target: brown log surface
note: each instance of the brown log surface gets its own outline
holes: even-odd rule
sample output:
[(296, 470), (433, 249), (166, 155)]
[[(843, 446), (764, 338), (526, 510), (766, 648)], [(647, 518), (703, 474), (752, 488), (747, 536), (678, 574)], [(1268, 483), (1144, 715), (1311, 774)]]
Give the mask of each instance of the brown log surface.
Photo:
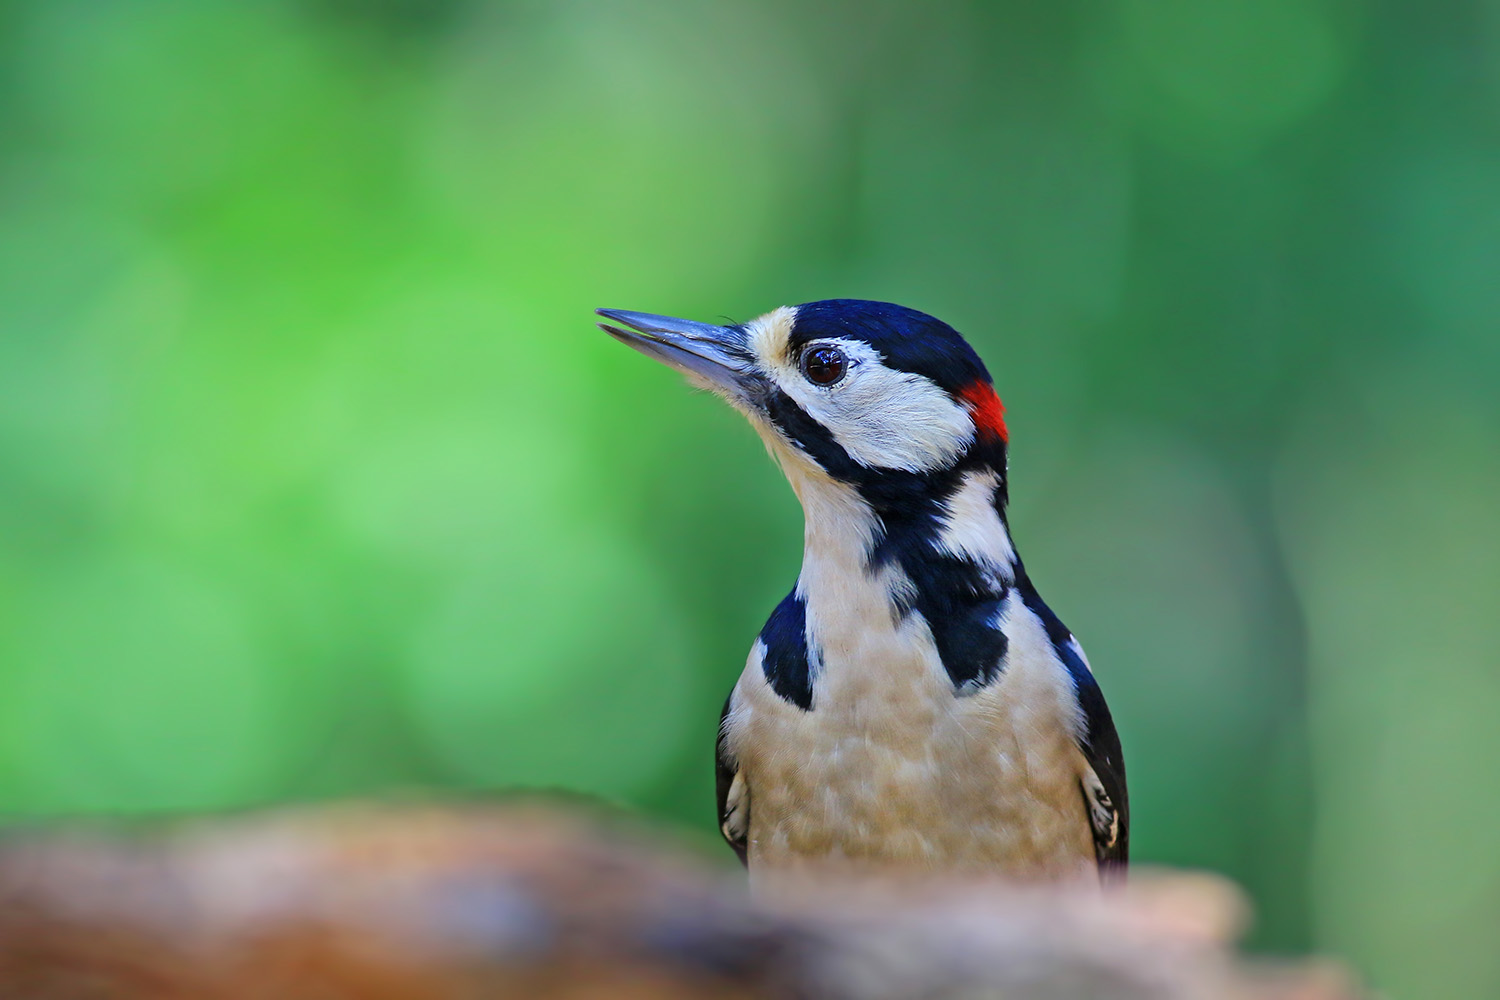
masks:
[(398, 806), (354, 805), (218, 819), (154, 830), (52, 829), (9, 834), (0, 845), (0, 997), (51, 1000), (218, 998), (229, 1000), (466, 1000), (470, 998), (829, 998), (835, 1000), (1004, 997), (1008, 1000), (1344, 1000), (1360, 994), (1330, 962), (1272, 964), (1240, 956), (1232, 944), (1244, 921), (1244, 904), (1232, 886), (1211, 876), (1138, 871), (1121, 891), (1041, 889), (982, 883), (810, 883), (771, 901), (750, 899), (740, 873), (713, 866), (666, 835), (584, 811), (529, 806)]

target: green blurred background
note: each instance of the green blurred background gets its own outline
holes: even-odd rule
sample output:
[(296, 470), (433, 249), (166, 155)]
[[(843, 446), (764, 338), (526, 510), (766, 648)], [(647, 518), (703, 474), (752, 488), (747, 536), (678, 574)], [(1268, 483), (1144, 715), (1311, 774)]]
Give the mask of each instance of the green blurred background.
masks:
[(1061, 0), (1051, 3), (498, 3), (475, 0), (9, 0), (0, 3), (0, 812), (10, 817), (195, 811), (412, 789), (560, 787), (606, 796), (712, 836), (711, 747), (719, 703), (800, 560), (800, 511), (749, 428), (719, 403), (593, 329), (595, 305), (742, 321), (779, 304), (840, 295), (894, 300), (938, 314), (969, 335), (987, 359), (1011, 416), (1014, 533), (1043, 592), (1088, 645), (1128, 748), (1137, 858), (1226, 871), (1254, 895), (1260, 947), (1345, 955), (1395, 997), (1500, 996), (1500, 628), (1500, 5), (1467, 0), (1412, 4), (1310, 0)]

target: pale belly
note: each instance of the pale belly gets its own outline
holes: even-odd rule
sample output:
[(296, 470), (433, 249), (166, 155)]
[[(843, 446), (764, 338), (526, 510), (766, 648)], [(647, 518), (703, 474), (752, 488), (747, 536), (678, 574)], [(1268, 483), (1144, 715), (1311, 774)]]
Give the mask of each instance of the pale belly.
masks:
[(975, 870), (1022, 880), (1096, 876), (1093, 844), (1078, 780), (1088, 766), (1073, 739), (1071, 687), (1052, 661), (1027, 657), (1024, 645), (996, 683), (974, 695), (958, 697), (942, 674), (918, 659), (877, 671), (844, 671), (807, 713), (778, 698), (755, 669), (746, 670), (735, 695), (741, 706), (733, 739), (750, 795), (748, 855), (752, 877), (825, 864), (932, 870)]

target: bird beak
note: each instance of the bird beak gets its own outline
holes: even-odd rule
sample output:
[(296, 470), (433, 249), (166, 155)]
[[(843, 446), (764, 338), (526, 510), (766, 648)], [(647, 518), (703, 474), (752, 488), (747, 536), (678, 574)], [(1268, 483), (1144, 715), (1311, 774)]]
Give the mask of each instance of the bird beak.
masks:
[(596, 313), (627, 328), (599, 322), (599, 327), (621, 342), (677, 369), (704, 386), (743, 399), (748, 393), (757, 377), (752, 356), (747, 348), (745, 332), (741, 329), (649, 314), (599, 308)]

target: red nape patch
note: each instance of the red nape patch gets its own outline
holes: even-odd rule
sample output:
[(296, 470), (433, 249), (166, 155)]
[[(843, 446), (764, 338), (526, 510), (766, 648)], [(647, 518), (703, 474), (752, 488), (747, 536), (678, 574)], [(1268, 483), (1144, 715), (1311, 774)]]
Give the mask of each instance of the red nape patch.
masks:
[(1008, 443), (1008, 433), (1004, 420), (1004, 407), (990, 383), (980, 380), (972, 383), (960, 391), (960, 398), (968, 408), (980, 434), (997, 438), (1003, 443)]

